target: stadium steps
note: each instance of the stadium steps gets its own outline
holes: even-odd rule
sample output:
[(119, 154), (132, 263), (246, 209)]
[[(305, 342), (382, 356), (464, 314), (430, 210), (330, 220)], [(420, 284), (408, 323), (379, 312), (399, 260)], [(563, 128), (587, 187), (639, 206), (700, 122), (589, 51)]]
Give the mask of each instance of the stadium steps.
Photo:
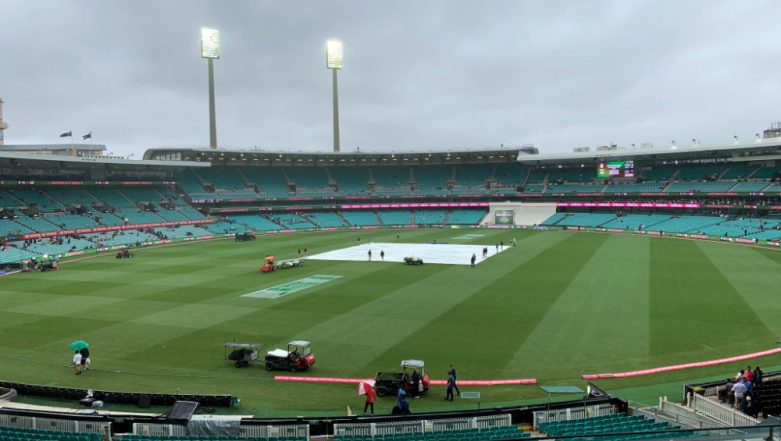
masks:
[(377, 211), (373, 211), (374, 215), (375, 216), (377, 220), (377, 224), (381, 226), (385, 225), (384, 224), (382, 221), (381, 217)]
[(445, 225), (449, 224), (449, 222), (451, 215), (451, 211), (447, 210), (445, 214), (445, 219), (443, 223), (443, 225)]
[[(116, 192), (129, 202), (133, 205), (131, 206), (136, 206), (138, 205), (138, 201), (135, 201), (126, 195), (124, 192), (120, 190), (116, 190)], [(145, 201), (151, 204), (153, 204), (156, 202), (154, 201)]]
[(342, 213), (337, 211), (338, 212), (335, 212), (344, 223), (349, 226), (353, 226), (350, 222), (349, 223), (345, 217), (344, 217)]
[(336, 182), (332, 177), (330, 171), (330, 167), (324, 167), (324, 171), (326, 176), (327, 184), (327, 185), (331, 186), (335, 186), (341, 189)]
[(416, 211), (414, 210), (410, 210), (410, 213), (411, 225), (416, 225)]
[(196, 177), (203, 188), (206, 189), (206, 185), (207, 183), (201, 175), (200, 175), (194, 168), (190, 170), (192, 174)]

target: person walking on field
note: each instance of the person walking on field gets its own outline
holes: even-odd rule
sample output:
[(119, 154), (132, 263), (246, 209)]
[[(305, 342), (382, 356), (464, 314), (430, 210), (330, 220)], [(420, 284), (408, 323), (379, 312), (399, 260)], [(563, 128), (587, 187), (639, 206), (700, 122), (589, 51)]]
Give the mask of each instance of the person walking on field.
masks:
[(372, 252), (370, 249), (368, 252), (368, 260), (371, 261), (372, 256)]
[(453, 364), (450, 364), (448, 374), (449, 378), (451, 375), (453, 378), (453, 386), (456, 392), (456, 395), (460, 395), (460, 391), (457, 385), (457, 374), (456, 369)]
[(455, 378), (451, 375), (448, 376), (447, 385), (446, 396), (445, 400), (453, 401), (454, 397), (453, 396), (453, 389), (455, 385)]
[(82, 356), (79, 350), (76, 350), (73, 356), (72, 361), (76, 375), (81, 375)]
[(475, 268), (476, 256), (473, 252), (473, 254), (470, 259), (471, 267), (474, 268)]
[(371, 408), (371, 414), (374, 415), (374, 402), (375, 404), (377, 394), (373, 387), (366, 388), (366, 399), (364, 408), (363, 413), (366, 414), (368, 409)]
[(380, 257), (381, 255), (381, 260), (384, 261), (384, 257), (385, 255), (384, 250), (381, 250)]

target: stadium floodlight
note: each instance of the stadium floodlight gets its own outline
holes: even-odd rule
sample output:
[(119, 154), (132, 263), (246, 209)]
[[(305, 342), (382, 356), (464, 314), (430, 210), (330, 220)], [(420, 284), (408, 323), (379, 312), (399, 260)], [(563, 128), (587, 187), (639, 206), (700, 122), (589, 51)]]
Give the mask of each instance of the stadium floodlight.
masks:
[(326, 42), (326, 54), (327, 68), (332, 69), (341, 69), (343, 66), (343, 47), (341, 41), (332, 39)]
[(332, 71), (332, 90), (333, 112), (333, 148), (334, 152), (340, 152), (339, 118), (338, 101), (338, 88), (337, 71), (343, 67), (343, 50), (342, 41), (331, 39), (326, 42), (326, 56), (327, 68)]
[(216, 111), (214, 85), (214, 78), (213, 59), (220, 59), (220, 39), (218, 30), (209, 28), (201, 28), (201, 57), (208, 60), (209, 111), (210, 139), (210, 146), (213, 150), (217, 148), (216, 122)]
[(207, 28), (201, 28), (201, 57), (207, 59), (220, 59), (220, 41), (219, 30)]

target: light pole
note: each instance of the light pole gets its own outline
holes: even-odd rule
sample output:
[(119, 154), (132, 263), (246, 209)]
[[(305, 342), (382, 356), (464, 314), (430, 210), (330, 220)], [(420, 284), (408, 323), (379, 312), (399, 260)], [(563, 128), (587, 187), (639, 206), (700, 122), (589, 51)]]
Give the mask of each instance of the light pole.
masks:
[(340, 147), (339, 119), (338, 100), (338, 88), (337, 71), (341, 69), (343, 65), (343, 53), (342, 42), (338, 40), (328, 40), (326, 43), (326, 54), (327, 68), (332, 70), (332, 84), (333, 106), (333, 148), (334, 152), (340, 152)]
[(201, 57), (208, 60), (209, 107), (210, 139), (210, 146), (213, 150), (217, 148), (216, 117), (214, 83), (213, 60), (220, 58), (220, 42), (219, 31), (215, 29), (201, 28)]

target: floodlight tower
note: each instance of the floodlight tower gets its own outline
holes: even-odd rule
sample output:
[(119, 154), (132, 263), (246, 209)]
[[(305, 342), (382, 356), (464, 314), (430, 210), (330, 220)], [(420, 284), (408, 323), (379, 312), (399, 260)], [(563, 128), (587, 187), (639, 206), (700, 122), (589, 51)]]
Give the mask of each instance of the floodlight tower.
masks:
[(213, 60), (220, 58), (220, 43), (219, 30), (207, 28), (201, 28), (201, 57), (208, 60), (209, 107), (210, 135), (210, 146), (213, 150), (217, 148), (216, 120), (214, 82)]
[(4, 131), (9, 127), (7, 123), (4, 122), (3, 117), (3, 105), (4, 101), (0, 97), (0, 146), (4, 145)]
[(339, 116), (338, 103), (338, 88), (337, 71), (341, 69), (343, 65), (343, 50), (341, 41), (332, 39), (326, 42), (326, 54), (327, 68), (332, 70), (332, 83), (333, 105), (333, 148), (334, 152), (340, 152)]

